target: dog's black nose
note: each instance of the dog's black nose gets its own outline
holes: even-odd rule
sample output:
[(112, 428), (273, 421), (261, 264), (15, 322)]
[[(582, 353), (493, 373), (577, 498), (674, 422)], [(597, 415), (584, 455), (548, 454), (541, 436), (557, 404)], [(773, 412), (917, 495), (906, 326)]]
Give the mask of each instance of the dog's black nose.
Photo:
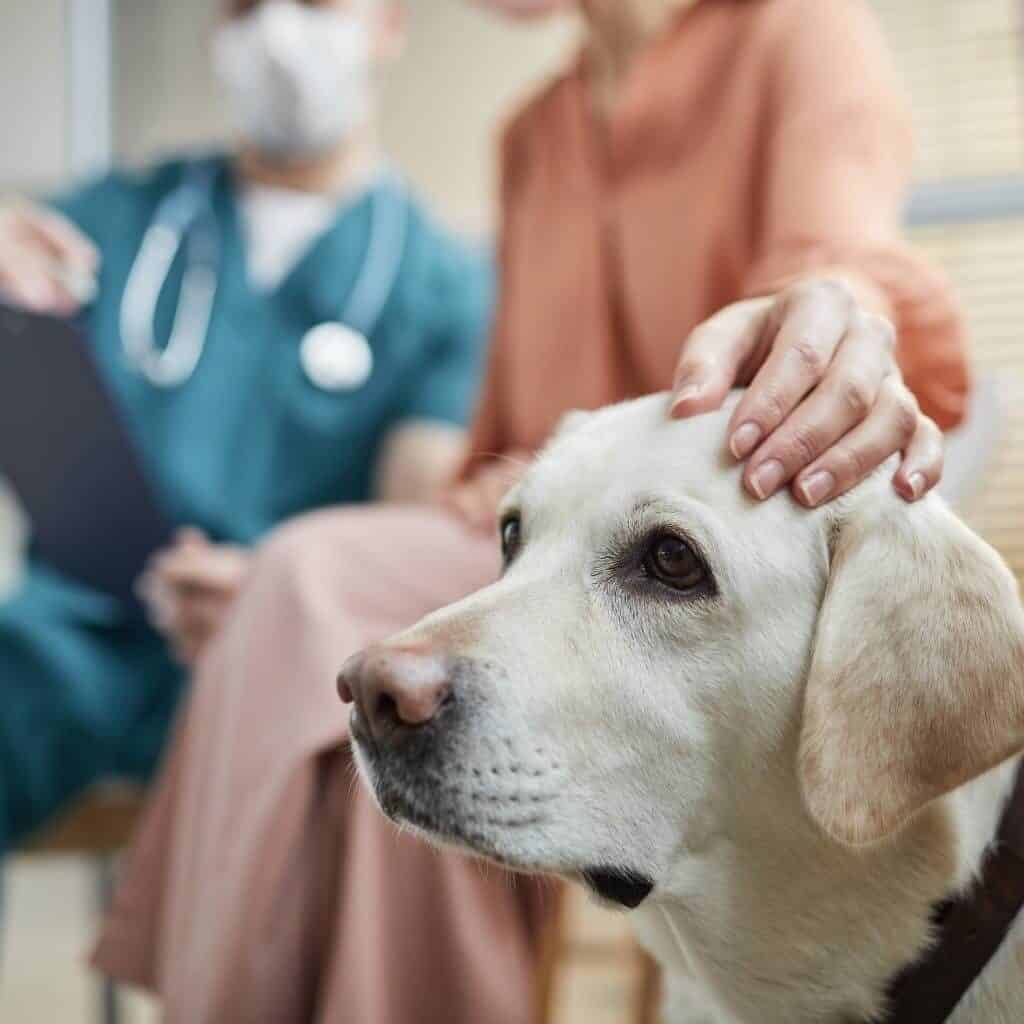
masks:
[(438, 653), (422, 649), (377, 646), (369, 648), (350, 659), (343, 668), (338, 678), (339, 695), (344, 702), (354, 704), (357, 716), (376, 743), (396, 743), (403, 737), (433, 721), (443, 706), (452, 699), (450, 659)]

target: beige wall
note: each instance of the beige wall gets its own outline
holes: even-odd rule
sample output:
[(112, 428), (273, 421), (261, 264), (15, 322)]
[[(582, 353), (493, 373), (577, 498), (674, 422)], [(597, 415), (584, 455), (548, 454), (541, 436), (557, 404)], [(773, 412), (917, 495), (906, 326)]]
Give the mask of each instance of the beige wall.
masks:
[[(537, 27), (512, 26), (472, 8), (467, 0), (408, 0), (410, 31), (407, 52), (386, 83), (382, 115), (385, 144), (415, 184), (452, 224), (473, 232), (489, 229), (493, 187), (491, 155), (494, 128), (511, 103), (562, 63), (573, 36), (573, 25), (566, 20)], [(114, 5), (115, 131), (117, 155), (130, 163), (142, 163), (175, 148), (216, 144), (225, 138), (227, 125), (207, 60), (206, 47), (218, 0), (116, 0)], [(0, 124), (5, 140), (0, 150), (0, 188), (46, 188), (66, 178), (64, 0), (0, 0)]]
[(389, 148), (431, 198), (457, 223), (472, 230), (487, 225), (491, 207), (495, 129), (509, 109), (555, 69), (563, 66), (574, 35), (572, 23), (555, 21), (542, 27), (515, 26), (472, 8), (465, 0), (412, 0), (409, 45), (404, 62), (395, 69), (385, 98), (384, 129)]
[(220, 140), (225, 135), (219, 99), (207, 58), (207, 42), (215, 14), (216, 0), (115, 0), (113, 19), (114, 49), (114, 124), (115, 146), (120, 158), (136, 165), (177, 148), (202, 146)]
[[(492, 137), (497, 118), (524, 89), (558, 65), (572, 32), (566, 23), (533, 28), (514, 27), (472, 9), (469, 0), (407, 0), (412, 24), (408, 52), (387, 86), (383, 118), (387, 144), (413, 179), (453, 222), (476, 230), (487, 224), (490, 206)], [(925, 180), (1019, 173), (1024, 155), (1017, 0), (872, 0), (889, 34), (910, 86), (918, 121), (918, 175)], [(206, 58), (206, 42), (219, 0), (111, 0), (114, 10), (118, 150), (124, 158), (139, 162), (171, 148), (219, 141), (226, 128)], [(49, 185), (67, 173), (64, 0), (0, 0), (0, 189)]]
[(65, 171), (64, 0), (0, 0), (0, 130), (3, 140), (0, 146), (0, 189), (38, 182), (49, 183), (58, 179)]

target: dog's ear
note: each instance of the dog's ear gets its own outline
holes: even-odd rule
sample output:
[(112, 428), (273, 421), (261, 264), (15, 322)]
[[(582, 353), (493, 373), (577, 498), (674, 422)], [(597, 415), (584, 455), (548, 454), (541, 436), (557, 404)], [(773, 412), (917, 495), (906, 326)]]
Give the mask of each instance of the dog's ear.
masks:
[(835, 513), (829, 581), (820, 614), (806, 690), (799, 754), (799, 774), (806, 804), (813, 817), (834, 838), (851, 846), (875, 842), (897, 831), (917, 810), (1024, 749), (1024, 617), (1015, 580), (995, 552), (954, 516), (939, 498), (932, 496), (910, 506), (886, 488), (855, 496)]

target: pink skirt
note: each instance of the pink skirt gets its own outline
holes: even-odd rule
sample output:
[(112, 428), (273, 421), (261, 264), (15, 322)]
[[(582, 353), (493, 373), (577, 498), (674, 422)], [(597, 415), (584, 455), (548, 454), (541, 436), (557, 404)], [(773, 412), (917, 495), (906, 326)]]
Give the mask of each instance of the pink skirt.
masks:
[(543, 921), (556, 902), (555, 890), (403, 835), (381, 816), (355, 775), (348, 747), (348, 712), (336, 696), (335, 676), (348, 655), (489, 582), (498, 572), (497, 540), (471, 533), (440, 508), (368, 506), (317, 513), (282, 528), (263, 547), (229, 621), (201, 662), (94, 955), (95, 965), (117, 978), (149, 988), (161, 997), (167, 1024), (341, 1024), (527, 1024), (535, 1019), (534, 973)]

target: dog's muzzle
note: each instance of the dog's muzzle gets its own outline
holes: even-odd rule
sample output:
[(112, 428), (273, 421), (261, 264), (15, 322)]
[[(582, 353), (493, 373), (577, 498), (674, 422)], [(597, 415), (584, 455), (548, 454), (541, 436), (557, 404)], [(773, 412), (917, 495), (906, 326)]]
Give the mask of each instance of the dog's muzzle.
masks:
[[(543, 825), (559, 793), (560, 765), (534, 737), (528, 748), (500, 731), (482, 729), (479, 681), (486, 668), (472, 659), (445, 655), (423, 648), (375, 646), (351, 658), (337, 678), (341, 700), (353, 705), (351, 732), (377, 800), (385, 814), (395, 821), (415, 826), (431, 836), (457, 843), (511, 867), (532, 868), (522, 857), (516, 838)], [(644, 902), (655, 884), (641, 872), (599, 865), (568, 872), (577, 876), (605, 901), (630, 909)]]
[(381, 645), (350, 658), (337, 680), (341, 700), (353, 704), (351, 730), (359, 765), (383, 812), (397, 822), (414, 826), (435, 838), (452, 842), (511, 867), (536, 868), (533, 859), (523, 853), (526, 838), (547, 822), (564, 784), (559, 756), (547, 744), (528, 733), (511, 730), (489, 706), (483, 694), (498, 670), (494, 664), (419, 648)]

